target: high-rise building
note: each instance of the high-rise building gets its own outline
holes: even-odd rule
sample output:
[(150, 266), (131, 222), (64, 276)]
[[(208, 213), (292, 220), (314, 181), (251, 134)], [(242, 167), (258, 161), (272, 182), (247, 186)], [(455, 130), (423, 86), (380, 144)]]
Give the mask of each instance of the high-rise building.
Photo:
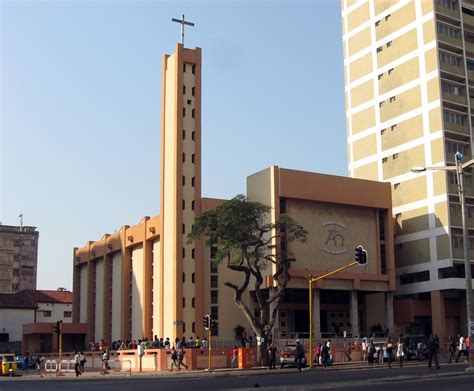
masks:
[(32, 290), (36, 290), (37, 274), (37, 266), (38, 240), (39, 234), (35, 227), (23, 226), (10, 226), (0, 224), (0, 293), (17, 293), (25, 289)]
[[(402, 333), (436, 333), (441, 336), (467, 331), (465, 289), (460, 208), (455, 175), (441, 171), (427, 171), (422, 174), (411, 173), (411, 168), (417, 166), (441, 166), (454, 164), (454, 153), (459, 150), (468, 161), (472, 154), (472, 111), (474, 106), (474, 2), (451, 0), (379, 0), (342, 0), (342, 17), (349, 176), (390, 182), (392, 186), (393, 212), (396, 222), (395, 254), (397, 271), (397, 292), (395, 298), (395, 322)], [(474, 189), (470, 169), (465, 178), (471, 248), (474, 248)]]

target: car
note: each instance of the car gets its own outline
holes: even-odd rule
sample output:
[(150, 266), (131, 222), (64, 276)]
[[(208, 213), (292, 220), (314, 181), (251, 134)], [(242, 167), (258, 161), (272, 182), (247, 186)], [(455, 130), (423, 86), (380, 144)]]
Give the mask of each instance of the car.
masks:
[(416, 358), (419, 359), (428, 358), (428, 338), (424, 335), (414, 335), (410, 336), (407, 336), (405, 340), (406, 352), (406, 359)]
[[(285, 366), (295, 366), (296, 364), (296, 345), (294, 344), (286, 344), (283, 348), (280, 354), (280, 367), (282, 368)], [(306, 358), (303, 358), (302, 363), (303, 366), (306, 366)]]

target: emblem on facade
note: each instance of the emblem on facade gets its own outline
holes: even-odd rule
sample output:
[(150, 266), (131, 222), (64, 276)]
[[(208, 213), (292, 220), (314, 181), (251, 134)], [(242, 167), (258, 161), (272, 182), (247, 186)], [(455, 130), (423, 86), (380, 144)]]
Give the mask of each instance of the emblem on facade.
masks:
[(323, 251), (329, 254), (338, 255), (343, 254), (347, 251), (344, 247), (344, 236), (342, 230), (346, 228), (345, 224), (335, 221), (328, 221), (323, 223), (323, 225), (327, 230), (327, 236), (324, 244)]

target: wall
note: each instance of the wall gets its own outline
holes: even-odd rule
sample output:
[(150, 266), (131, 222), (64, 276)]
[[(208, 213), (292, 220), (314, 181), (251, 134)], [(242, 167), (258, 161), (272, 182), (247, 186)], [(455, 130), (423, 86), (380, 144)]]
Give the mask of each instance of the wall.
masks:
[(23, 324), (34, 323), (35, 309), (0, 309), (0, 332), (9, 334), (9, 341), (22, 341), (22, 328)]
[(122, 269), (121, 266), (122, 260), (120, 251), (113, 254), (112, 261), (112, 276), (113, 274), (112, 283), (112, 322), (111, 329), (112, 341), (117, 340), (121, 338), (121, 279), (122, 281), (121, 273)]
[(131, 329), (132, 339), (141, 339), (143, 335), (142, 322), (143, 311), (144, 295), (143, 287), (144, 287), (143, 281), (144, 277), (143, 262), (143, 246), (140, 245), (133, 248), (132, 253), (132, 301), (131, 299), (132, 307), (132, 318)]
[[(36, 311), (36, 322), (39, 323), (46, 322), (44, 323), (56, 322), (61, 319), (64, 323), (72, 323), (72, 317), (64, 317), (64, 312), (69, 311), (67, 312), (72, 312), (72, 304), (54, 303), (37, 303), (38, 307)], [(43, 311), (51, 311), (51, 317), (46, 317), (44, 316)]]
[(85, 265), (80, 266), (80, 272), (79, 270), (80, 278), (80, 314), (79, 323), (87, 323), (87, 315), (88, 311), (87, 306), (89, 292), (88, 287), (88, 268), (87, 264), (83, 264)]

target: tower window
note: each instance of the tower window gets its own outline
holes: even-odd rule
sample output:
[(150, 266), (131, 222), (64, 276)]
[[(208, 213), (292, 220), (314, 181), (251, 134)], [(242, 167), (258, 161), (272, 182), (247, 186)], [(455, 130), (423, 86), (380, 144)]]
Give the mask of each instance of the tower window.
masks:
[(194, 187), (195, 185), (195, 177), (192, 177), (191, 185)]
[(182, 208), (184, 211), (185, 207), (185, 201), (183, 198), (182, 203)]
[(187, 116), (186, 115), (186, 110), (183, 106), (183, 117)]
[(395, 98), (397, 97), (393, 96), (391, 97), (390, 98), (390, 102), (393, 102), (397, 99)]
[(192, 118), (195, 118), (195, 109), (192, 109)]
[(390, 42), (387, 42), (386, 47), (387, 45), (387, 48), (391, 46), (392, 45), (392, 41), (388, 41)]
[[(188, 99), (187, 102), (188, 105), (191, 105), (192, 104), (192, 100)], [(193, 111), (194, 111), (194, 110), (193, 109)]]
[(187, 131), (183, 130), (183, 137), (182, 135), (183, 139), (183, 141), (186, 137), (186, 132)]
[(396, 153), (392, 155), (393, 160), (397, 159), (398, 157), (398, 153)]
[(193, 64), (192, 67), (192, 74), (195, 74), (196, 65)]
[(195, 283), (195, 274), (193, 271), (191, 278), (191, 282), (194, 283)]
[(195, 131), (193, 131), (192, 134), (192, 139), (194, 142), (195, 138)]
[(192, 163), (195, 163), (195, 154), (192, 154)]
[(389, 158), (386, 157), (382, 158), (382, 163), (387, 163), (388, 159)]
[(391, 126), (391, 131), (393, 131), (397, 129), (397, 124)]
[(183, 72), (186, 72), (186, 63), (183, 63)]
[(182, 281), (184, 284), (186, 279), (185, 278), (185, 274), (183, 271), (182, 276)]
[(386, 129), (382, 129), (380, 132), (381, 136), (382, 135), (385, 133)]
[(193, 199), (191, 206), (192, 206), (192, 210), (194, 211), (195, 207), (195, 202)]
[(183, 95), (187, 94), (186, 93), (186, 87), (187, 86), (183, 85)]
[(183, 296), (182, 301), (182, 307), (185, 308), (186, 304), (185, 298)]
[(182, 176), (182, 184), (184, 187), (185, 183), (185, 176)]
[(392, 68), (388, 70), (388, 74), (390, 75), (394, 70), (394, 68)]
[(195, 258), (195, 250), (193, 247), (191, 254), (193, 259)]
[(192, 87), (192, 96), (195, 96), (195, 87)]
[(182, 233), (184, 234), (186, 230), (185, 225), (186, 224), (182, 224)]
[(379, 102), (379, 107), (382, 107), (384, 105), (384, 101), (380, 101), (382, 102)]
[(375, 27), (378, 27), (380, 24), (380, 20), (375, 22)]
[(383, 77), (383, 73), (378, 75), (378, 80), (381, 80)]
[(192, 322), (192, 333), (193, 333), (197, 332), (195, 330), (195, 322)]
[(195, 308), (195, 297), (193, 297), (192, 300), (192, 308)]
[(182, 161), (184, 164), (185, 160), (185, 153), (183, 153), (182, 156)]
[(395, 183), (394, 185), (394, 189), (398, 189), (400, 187), (400, 183)]
[(395, 216), (397, 220), (401, 218), (402, 214), (401, 213), (397, 213)]
[(377, 53), (381, 52), (382, 50), (383, 52), (383, 47), (378, 47), (376, 50)]
[(185, 258), (185, 252), (186, 254), (185, 248), (182, 248), (182, 258)]

